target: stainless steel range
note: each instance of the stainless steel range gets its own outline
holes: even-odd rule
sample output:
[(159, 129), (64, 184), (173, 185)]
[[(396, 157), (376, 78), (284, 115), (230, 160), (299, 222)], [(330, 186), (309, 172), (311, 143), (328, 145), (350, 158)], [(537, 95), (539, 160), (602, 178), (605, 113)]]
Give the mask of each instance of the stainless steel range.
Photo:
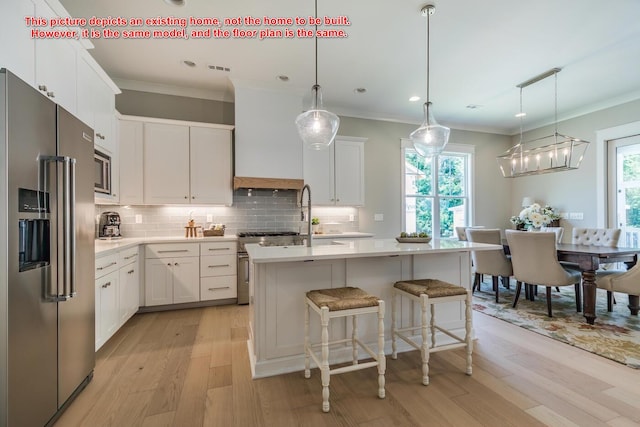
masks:
[(244, 244), (256, 243), (265, 246), (281, 246), (304, 245), (307, 236), (300, 235), (298, 232), (288, 231), (246, 231), (237, 233), (237, 252), (238, 256), (237, 269), (237, 292), (238, 304), (249, 304), (249, 258)]

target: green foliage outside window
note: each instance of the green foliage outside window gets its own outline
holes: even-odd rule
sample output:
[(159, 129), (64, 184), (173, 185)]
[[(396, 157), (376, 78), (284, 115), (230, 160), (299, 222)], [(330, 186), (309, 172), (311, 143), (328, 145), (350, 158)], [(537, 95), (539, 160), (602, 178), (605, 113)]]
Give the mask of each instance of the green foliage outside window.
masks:
[(465, 158), (457, 155), (442, 155), (435, 158), (438, 163), (437, 179), (438, 183), (434, 186), (433, 161), (422, 157), (413, 152), (407, 151), (405, 158), (406, 177), (411, 177), (412, 188), (406, 188), (406, 205), (408, 209), (415, 205), (415, 228), (417, 232), (425, 232), (433, 236), (434, 220), (433, 222), (434, 209), (433, 204), (435, 199), (434, 188), (437, 188), (439, 203), (439, 215), (440, 229), (439, 236), (444, 237), (452, 236), (454, 232), (454, 212), (452, 208), (464, 205), (466, 200), (465, 187)]

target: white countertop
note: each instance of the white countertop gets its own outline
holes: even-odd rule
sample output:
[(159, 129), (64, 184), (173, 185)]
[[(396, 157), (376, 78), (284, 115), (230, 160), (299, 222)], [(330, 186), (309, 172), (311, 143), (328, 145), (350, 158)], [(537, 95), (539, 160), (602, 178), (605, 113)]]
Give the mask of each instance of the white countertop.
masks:
[(313, 234), (313, 239), (334, 239), (363, 238), (367, 238), (374, 237), (374, 234), (370, 233), (358, 232), (343, 232), (341, 233), (323, 233)]
[(155, 237), (125, 238), (110, 240), (105, 240), (95, 239), (95, 254), (101, 256), (107, 255), (113, 252), (142, 244), (161, 243), (200, 243), (209, 242), (232, 241), (237, 241), (237, 235), (226, 235), (224, 236), (200, 237), (192, 237), (190, 238), (169, 236)]
[(251, 260), (255, 263), (263, 263), (318, 260), (399, 255), (408, 255), (468, 251), (477, 250), (503, 250), (502, 245), (495, 245), (469, 242), (450, 239), (433, 239), (429, 244), (411, 243), (399, 243), (394, 239), (362, 239), (346, 240), (342, 239), (331, 244), (316, 245), (311, 247), (303, 246), (268, 246), (264, 247), (257, 244), (247, 244), (246, 249)]

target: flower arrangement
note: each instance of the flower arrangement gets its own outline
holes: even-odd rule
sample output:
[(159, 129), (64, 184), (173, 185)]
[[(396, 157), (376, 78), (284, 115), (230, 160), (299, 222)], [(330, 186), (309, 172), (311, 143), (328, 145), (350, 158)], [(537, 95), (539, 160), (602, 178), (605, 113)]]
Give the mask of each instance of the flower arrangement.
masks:
[(558, 220), (562, 217), (555, 212), (554, 208), (548, 205), (542, 207), (539, 203), (535, 203), (530, 206), (523, 209), (517, 216), (512, 216), (509, 221), (517, 227), (519, 226), (526, 229), (533, 228), (538, 228), (542, 226), (546, 226), (550, 224), (554, 221)]

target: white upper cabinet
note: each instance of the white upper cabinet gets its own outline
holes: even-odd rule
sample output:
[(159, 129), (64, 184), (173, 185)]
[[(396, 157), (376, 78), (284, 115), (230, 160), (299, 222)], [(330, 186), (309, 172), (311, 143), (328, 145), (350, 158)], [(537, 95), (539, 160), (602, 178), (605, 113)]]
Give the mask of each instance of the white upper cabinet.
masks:
[(35, 87), (35, 58), (34, 54), (35, 44), (35, 39), (31, 39), (31, 28), (25, 25), (25, 17), (35, 16), (35, 5), (30, 1), (24, 0), (22, 1), (3, 1), (2, 4), (0, 18), (0, 40), (2, 40), (2, 46), (0, 49), (0, 68), (6, 68), (17, 76), (31, 85)]
[[(160, 119), (147, 119), (130, 116), (122, 116), (120, 123), (120, 143), (124, 151), (121, 157), (122, 162), (121, 187), (127, 193), (121, 203), (137, 204), (138, 187), (129, 188), (129, 185), (142, 185), (143, 192), (142, 204), (202, 204), (231, 205), (233, 200), (232, 187), (232, 151), (231, 126)], [(143, 141), (141, 162), (137, 157), (139, 140)], [(139, 170), (143, 171), (141, 180)]]
[(164, 204), (189, 203), (190, 198), (189, 181), (190, 177), (189, 166), (189, 126), (155, 123), (144, 123), (144, 148), (143, 152), (144, 172), (143, 184), (144, 188), (144, 204)]
[(117, 153), (117, 138), (113, 131), (115, 112), (115, 96), (114, 92), (98, 73), (94, 69), (93, 59), (87, 54), (81, 54), (78, 59), (78, 65), (77, 86), (78, 90), (77, 105), (77, 116), (94, 130), (96, 145), (113, 153)]
[(190, 184), (191, 204), (218, 204), (231, 205), (233, 196), (232, 191), (232, 169), (231, 165), (232, 153), (232, 147), (231, 134), (229, 130), (204, 127), (190, 126), (190, 174), (191, 180)]
[(143, 194), (143, 129), (144, 125), (142, 122), (123, 120), (118, 120), (119, 135), (120, 183), (120, 190), (119, 195), (120, 203), (126, 205), (140, 205), (144, 203)]
[(359, 138), (338, 136), (330, 147), (324, 150), (304, 150), (304, 177), (305, 183), (311, 186), (314, 205), (349, 206), (364, 206), (364, 143), (367, 139)]
[[(47, 96), (73, 114), (77, 114), (76, 101), (76, 76), (77, 72), (76, 57), (76, 49), (70, 41), (57, 39), (37, 38), (35, 42), (35, 87)], [(57, 16), (49, 6), (42, 2), (37, 2), (35, 10), (36, 16), (49, 19)]]

